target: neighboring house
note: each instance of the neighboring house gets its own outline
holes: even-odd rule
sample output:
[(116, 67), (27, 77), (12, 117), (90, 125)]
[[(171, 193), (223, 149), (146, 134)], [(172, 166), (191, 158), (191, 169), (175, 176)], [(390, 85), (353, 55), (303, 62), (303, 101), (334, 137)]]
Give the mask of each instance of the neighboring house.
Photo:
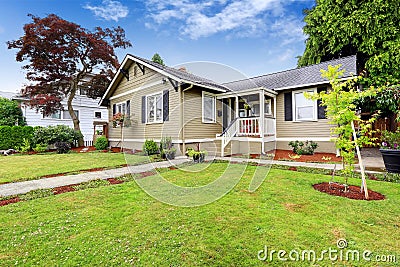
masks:
[[(158, 64), (136, 56), (128, 54), (123, 61), (119, 70), (99, 103), (109, 108), (110, 117), (119, 112), (124, 113), (129, 119), (122, 131), (124, 148), (141, 149), (146, 138), (158, 141), (163, 137), (171, 137), (179, 152), (183, 154), (187, 148), (199, 146), (212, 154), (223, 155), (241, 153), (266, 153), (274, 149), (289, 149), (288, 143), (293, 140), (314, 140), (320, 145), (317, 151), (330, 152), (337, 152), (330, 136), (330, 126), (325, 116), (324, 107), (319, 106), (318, 101), (309, 100), (304, 97), (304, 92), (318, 92), (329, 88), (329, 82), (321, 77), (320, 69), (327, 69), (328, 65), (341, 65), (347, 71), (342, 78), (346, 80), (357, 73), (355, 55), (314, 65), (222, 84), (176, 69)], [(121, 128), (110, 128), (109, 135), (112, 146), (121, 144)]]
[(6, 98), (7, 99), (12, 100), (13, 96), (15, 96), (15, 93), (11, 92), (0, 91), (0, 97)]
[[(86, 96), (83, 91), (79, 91), (72, 102), (73, 108), (77, 115), (80, 121), (80, 128), (84, 137), (85, 145), (93, 145), (93, 136), (95, 132), (95, 127), (98, 130), (103, 132), (103, 125), (108, 125), (108, 111), (106, 107), (98, 106), (99, 98), (93, 99)], [(27, 125), (35, 127), (36, 126), (65, 125), (73, 128), (73, 122), (67, 109), (67, 105), (66, 100), (62, 100), (63, 109), (49, 116), (45, 116), (34, 108), (29, 107), (27, 104), (28, 99), (17, 95), (15, 95), (11, 98), (18, 101), (21, 103), (21, 108), (26, 119)], [(98, 126), (94, 126), (94, 124), (98, 124)]]

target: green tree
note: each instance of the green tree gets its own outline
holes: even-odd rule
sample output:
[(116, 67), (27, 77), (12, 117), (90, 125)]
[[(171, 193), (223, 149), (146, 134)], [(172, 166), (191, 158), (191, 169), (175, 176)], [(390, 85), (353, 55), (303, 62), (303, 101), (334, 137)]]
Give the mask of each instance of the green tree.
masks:
[(400, 1), (396, 0), (316, 0), (316, 5), (312, 8), (304, 11), (305, 15), (304, 21), (306, 24), (303, 30), (308, 36), (304, 53), (298, 60), (298, 66), (305, 66), (340, 57), (357, 54), (361, 69), (366, 70), (364, 81), (370, 85), (380, 86), (391, 84), (399, 84), (400, 78)]
[(152, 58), (151, 60), (154, 62), (155, 62), (164, 66), (165, 65), (163, 60), (159, 54), (157, 53), (155, 53)]
[(18, 125), (22, 126), (26, 125), (25, 119), (23, 115), (22, 111), (17, 102), (4, 98), (0, 97), (0, 126), (11, 126)]
[[(328, 70), (321, 70), (322, 76), (330, 81), (332, 89), (327, 92), (323, 92), (311, 95), (307, 94), (307, 97), (315, 99), (321, 99), (321, 105), (326, 107), (326, 115), (330, 123), (334, 125), (331, 129), (331, 133), (334, 137), (336, 147), (340, 149), (343, 160), (344, 173), (346, 178), (345, 183), (347, 187), (348, 181), (348, 177), (354, 174), (355, 153), (357, 153), (361, 163), (361, 157), (359, 148), (365, 145), (371, 145), (376, 139), (369, 136), (375, 131), (372, 131), (372, 123), (375, 119), (374, 117), (367, 121), (363, 121), (357, 113), (358, 107), (356, 103), (361, 98), (372, 97), (376, 94), (376, 90), (372, 87), (359, 92), (355, 88), (356, 78), (345, 81), (339, 80), (346, 70), (339, 70), (341, 65), (336, 66), (328, 66)], [(364, 171), (362, 168), (362, 185), (365, 192), (366, 200), (368, 197), (367, 188)], [(359, 126), (359, 135), (357, 136), (355, 130), (355, 124)]]

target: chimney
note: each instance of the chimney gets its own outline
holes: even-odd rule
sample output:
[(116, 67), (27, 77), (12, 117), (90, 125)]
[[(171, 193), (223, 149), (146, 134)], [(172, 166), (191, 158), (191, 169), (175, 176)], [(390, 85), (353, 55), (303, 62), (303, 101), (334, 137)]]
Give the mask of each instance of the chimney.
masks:
[(187, 72), (187, 71), (186, 67), (182, 66), (181, 68), (180, 66), (178, 70), (183, 72)]

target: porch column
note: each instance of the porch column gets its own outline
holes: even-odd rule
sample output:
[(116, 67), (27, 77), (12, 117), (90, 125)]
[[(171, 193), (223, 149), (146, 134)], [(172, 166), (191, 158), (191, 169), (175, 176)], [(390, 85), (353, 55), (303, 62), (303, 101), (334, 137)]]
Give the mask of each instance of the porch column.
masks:
[(265, 153), (264, 136), (264, 120), (265, 114), (264, 116), (265, 110), (264, 110), (265, 108), (264, 91), (265, 90), (261, 89), (259, 95), (260, 112), (259, 117), (259, 130), (261, 141), (261, 153), (263, 154)]
[(235, 118), (239, 117), (239, 97), (237, 96), (235, 96)]

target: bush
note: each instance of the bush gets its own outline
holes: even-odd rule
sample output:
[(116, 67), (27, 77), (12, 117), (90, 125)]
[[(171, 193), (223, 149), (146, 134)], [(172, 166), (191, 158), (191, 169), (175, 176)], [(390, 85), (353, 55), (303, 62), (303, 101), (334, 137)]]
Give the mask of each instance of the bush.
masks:
[(70, 143), (66, 142), (56, 142), (55, 145), (58, 154), (65, 154), (69, 152), (71, 148), (71, 147)]
[(47, 144), (51, 145), (60, 142), (64, 142), (72, 144), (78, 141), (82, 136), (80, 132), (73, 129), (65, 125), (59, 125), (55, 126), (42, 127), (40, 126), (34, 128), (33, 139), (33, 144)]
[(97, 150), (104, 150), (108, 148), (108, 141), (106, 137), (105, 136), (101, 136), (97, 138), (94, 145)]
[(163, 150), (163, 154), (165, 158), (170, 160), (175, 158), (176, 152), (177, 150), (176, 149), (172, 147), (171, 149), (165, 149)]
[(31, 144), (29, 140), (25, 138), (23, 138), (23, 143), (19, 148), (18, 150), (22, 153), (26, 153), (30, 151), (31, 149)]
[(20, 146), (24, 145), (24, 138), (28, 140), (32, 144), (33, 128), (30, 126), (0, 126), (0, 149), (5, 150), (3, 149), (8, 149), (12, 148), (18, 150)]
[(159, 153), (159, 149), (157, 143), (153, 140), (146, 140), (143, 146), (143, 151), (148, 155), (152, 155), (157, 154)]
[(301, 141), (296, 141), (298, 140), (289, 142), (289, 147), (290, 145), (293, 149), (293, 151), (295, 154), (302, 155), (313, 155), (315, 150), (318, 146), (319, 145), (315, 142), (311, 141), (306, 141), (305, 143)]
[(165, 159), (165, 158), (169, 159), (173, 159), (175, 158), (176, 150), (177, 149), (173, 148), (172, 139), (171, 137), (163, 137), (160, 142), (160, 153), (162, 158)]
[(36, 152), (39, 153), (43, 153), (43, 152), (47, 151), (48, 147), (48, 145), (46, 144), (36, 144), (36, 146), (32, 149)]

